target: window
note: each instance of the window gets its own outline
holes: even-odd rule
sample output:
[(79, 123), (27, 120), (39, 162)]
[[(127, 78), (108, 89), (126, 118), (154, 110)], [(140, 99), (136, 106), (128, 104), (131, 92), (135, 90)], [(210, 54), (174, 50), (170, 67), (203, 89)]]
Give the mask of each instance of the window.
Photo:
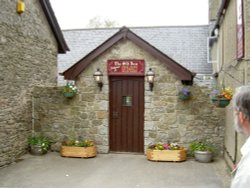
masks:
[(122, 99), (122, 105), (125, 106), (132, 106), (132, 96), (123, 96)]

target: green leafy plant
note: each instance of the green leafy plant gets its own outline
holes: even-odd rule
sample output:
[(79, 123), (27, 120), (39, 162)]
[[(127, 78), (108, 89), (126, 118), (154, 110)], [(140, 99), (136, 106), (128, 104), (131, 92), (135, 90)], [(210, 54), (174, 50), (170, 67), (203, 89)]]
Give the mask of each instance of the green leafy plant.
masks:
[(62, 144), (64, 146), (69, 146), (84, 147), (90, 147), (95, 145), (93, 141), (92, 140), (84, 139), (86, 140), (81, 139), (77, 140), (73, 139), (69, 140), (71, 139), (67, 139), (63, 141)]
[(184, 148), (179, 145), (180, 144), (174, 143), (168, 143), (160, 144), (162, 143), (158, 143), (154, 144), (150, 144), (148, 147), (148, 149), (159, 150), (179, 150)]
[(190, 154), (193, 155), (195, 151), (207, 151), (211, 152), (215, 154), (217, 151), (217, 149), (215, 145), (209, 142), (203, 140), (201, 141), (195, 141), (190, 144), (189, 147)]
[(78, 93), (77, 92), (77, 87), (76, 86), (71, 84), (66, 84), (68, 85), (64, 86), (64, 92)]
[(76, 94), (78, 90), (78, 89), (74, 83), (72, 83), (68, 82), (66, 86), (64, 86), (63, 91), (64, 96), (70, 98), (71, 98), (76, 95)]
[(210, 93), (210, 98), (213, 99), (218, 99), (231, 100), (233, 96), (233, 92), (231, 88), (229, 87), (222, 86), (224, 87), (220, 88), (214, 88)]
[(48, 137), (46, 137), (42, 135), (32, 135), (34, 136), (30, 136), (28, 139), (28, 144), (31, 146), (39, 146), (41, 147), (43, 151), (48, 151), (50, 145), (50, 141), (49, 141)]

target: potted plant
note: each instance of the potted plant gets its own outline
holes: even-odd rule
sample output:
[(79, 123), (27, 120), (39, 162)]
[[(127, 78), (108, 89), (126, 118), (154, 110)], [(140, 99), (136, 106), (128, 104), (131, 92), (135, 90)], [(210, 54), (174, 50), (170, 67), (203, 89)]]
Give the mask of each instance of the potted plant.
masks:
[(213, 159), (214, 154), (215, 156), (216, 149), (215, 145), (209, 142), (205, 141), (194, 141), (189, 145), (190, 153), (190, 154), (194, 156), (197, 161), (205, 163), (211, 162)]
[(64, 140), (62, 143), (60, 151), (61, 156), (66, 157), (79, 157), (84, 158), (95, 157), (97, 152), (96, 149), (96, 147), (93, 141), (91, 140), (77, 139), (79, 140), (71, 139), (73, 140), (68, 139), (64, 139)]
[(183, 147), (175, 143), (166, 143), (164, 144), (158, 143), (156, 144), (152, 144), (148, 146), (147, 153), (147, 159), (153, 161), (185, 161), (186, 159), (186, 149)]
[(223, 108), (227, 106), (230, 102), (233, 96), (233, 93), (231, 88), (229, 87), (224, 87), (223, 85), (222, 89), (213, 89), (210, 94), (210, 97), (212, 102), (216, 107), (220, 107)]
[(191, 93), (190, 89), (187, 87), (181, 87), (183, 88), (179, 89), (178, 96), (180, 100), (189, 100), (191, 97), (192, 96)]
[(46, 153), (47, 153), (48, 150), (50, 145), (50, 142), (48, 138), (42, 135), (33, 135), (28, 138), (28, 142), (31, 154), (36, 155), (42, 155)]
[(66, 85), (65, 87), (64, 85), (63, 93), (65, 97), (70, 98), (74, 97), (76, 94), (78, 90), (76, 86), (77, 85), (75, 85), (72, 83), (68, 82)]

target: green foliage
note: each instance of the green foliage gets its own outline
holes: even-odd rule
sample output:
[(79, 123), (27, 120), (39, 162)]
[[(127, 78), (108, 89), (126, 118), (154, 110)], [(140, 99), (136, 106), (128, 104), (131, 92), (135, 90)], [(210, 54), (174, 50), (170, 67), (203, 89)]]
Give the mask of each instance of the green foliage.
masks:
[(77, 87), (75, 85), (67, 84), (68, 85), (64, 86), (63, 92), (72, 93), (76, 94), (77, 92)]
[(72, 140), (66, 139), (68, 140), (64, 140), (62, 143), (63, 146), (69, 146), (84, 147), (90, 147), (95, 145), (93, 141), (89, 140), (79, 140), (81, 141), (77, 140)]
[(189, 147), (190, 154), (193, 155), (195, 151), (209, 151), (213, 153), (216, 153), (217, 151), (216, 146), (213, 144), (204, 140), (200, 141), (195, 141), (190, 144)]
[(179, 145), (180, 144), (174, 143), (165, 143), (163, 144), (159, 143), (155, 143), (157, 144), (152, 144), (148, 146), (149, 149), (158, 150), (179, 150), (184, 148)]
[(41, 146), (43, 151), (47, 151), (49, 148), (50, 142), (48, 138), (42, 135), (32, 135), (34, 136), (30, 136), (28, 139), (28, 144), (31, 146)]

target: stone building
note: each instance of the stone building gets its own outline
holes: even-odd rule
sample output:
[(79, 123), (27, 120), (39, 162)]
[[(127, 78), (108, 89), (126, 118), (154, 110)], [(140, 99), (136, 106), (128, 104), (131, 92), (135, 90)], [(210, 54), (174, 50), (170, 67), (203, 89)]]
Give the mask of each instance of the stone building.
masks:
[[(212, 71), (212, 64), (207, 62), (207, 38), (209, 34), (209, 26), (169, 27), (162, 27), (107, 29), (93, 29), (64, 31), (66, 43), (57, 23), (48, 0), (26, 1), (27, 11), (20, 15), (15, 12), (16, 1), (1, 3), (1, 21), (0, 30), (2, 34), (0, 39), (1, 53), (0, 79), (1, 85), (0, 104), (1, 108), (0, 117), (0, 167), (12, 162), (27, 149), (27, 138), (32, 131), (41, 132), (50, 138), (53, 143), (52, 150), (58, 150), (61, 142), (65, 136), (75, 138), (79, 136), (95, 140), (99, 153), (118, 152), (136, 152), (143, 153), (148, 144), (156, 142), (177, 142), (186, 146), (194, 140), (206, 138), (213, 142), (223, 149), (224, 134), (225, 128), (224, 109), (214, 108), (209, 99), (209, 88)], [(69, 99), (64, 97), (62, 93), (65, 82), (56, 73), (57, 53), (65, 53), (68, 49), (66, 41), (72, 51), (58, 56), (58, 68), (66, 80), (74, 80), (78, 88), (78, 94), (73, 98)], [(192, 98), (187, 101), (183, 101), (178, 98), (179, 89), (183, 88), (185, 83), (192, 93)], [(102, 84), (97, 84), (93, 78), (93, 74), (98, 68), (103, 74)], [(150, 69), (155, 73), (154, 82), (150, 84), (147, 81), (147, 74)]]
[[(214, 0), (210, 0), (210, 13), (209, 17), (210, 23), (210, 36), (209, 40), (210, 54), (210, 59), (213, 65), (213, 72), (217, 79), (218, 83), (224, 83), (228, 87), (235, 89), (240, 86), (247, 85), (250, 83), (250, 71), (249, 67), (250, 55), (250, 0), (238, 0), (232, 1), (226, 0), (220, 1)], [(236, 133), (233, 127), (233, 112), (231, 106), (228, 106), (226, 110), (226, 118), (225, 125), (226, 129), (225, 134), (225, 158), (229, 165), (232, 166), (240, 160), (240, 149), (246, 138), (241, 135)]]
[[(177, 142), (187, 146), (192, 140), (207, 138), (223, 149), (224, 131), (224, 110), (214, 108), (209, 99), (209, 89), (205, 78), (210, 78), (212, 71), (211, 64), (207, 64), (207, 48), (208, 26), (189, 27), (155, 27), (143, 28), (99, 29), (74, 30), (64, 31), (65, 38), (71, 50), (70, 52), (64, 55), (59, 55), (59, 70), (66, 80), (74, 80), (79, 90), (77, 95), (71, 99), (64, 98), (62, 94), (62, 88), (49, 88), (37, 87), (34, 92), (34, 104), (35, 120), (34, 127), (36, 131), (41, 131), (50, 137), (56, 144), (52, 147), (55, 151), (65, 135), (74, 138), (79, 136), (95, 140), (99, 153), (113, 152), (138, 152), (143, 153), (148, 144), (156, 142)], [(193, 96), (190, 101), (182, 101), (178, 99), (178, 90), (183, 87), (183, 83), (188, 84)], [(92, 75), (98, 68), (103, 72), (103, 86), (100, 90)], [(155, 72), (155, 78), (152, 90), (146, 79), (146, 74), (150, 68)], [(116, 68), (119, 72), (113, 72)], [(59, 80), (60, 84), (64, 84)]]
[(0, 23), (0, 72), (0, 89), (1, 87), (0, 99), (0, 166), (4, 166), (15, 161), (18, 156), (27, 151), (27, 136), (31, 133), (32, 117), (32, 97), (31, 93), (34, 87), (38, 85), (43, 86), (56, 85), (57, 57), (57, 53), (65, 53), (68, 49), (51, 7), (49, 1), (45, 0), (33, 1), (25, 1), (26, 9), (21, 15), (16, 12), (16, 5), (17, 1), (12, 0), (8, 1), (1, 1), (0, 12), (1, 10)]

